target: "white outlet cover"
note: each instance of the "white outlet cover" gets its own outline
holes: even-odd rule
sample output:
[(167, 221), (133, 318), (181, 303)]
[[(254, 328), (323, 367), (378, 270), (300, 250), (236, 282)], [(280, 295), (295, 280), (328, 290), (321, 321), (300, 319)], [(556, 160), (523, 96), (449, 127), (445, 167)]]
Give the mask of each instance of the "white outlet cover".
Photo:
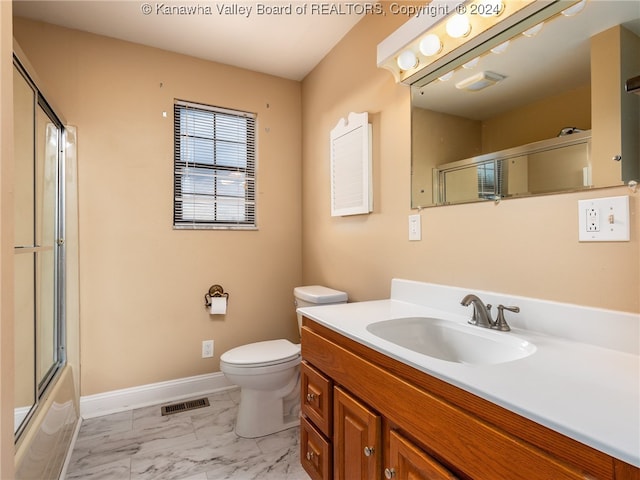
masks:
[(206, 340), (202, 342), (202, 358), (209, 358), (213, 357), (214, 349), (214, 341), (212, 340)]
[(409, 241), (417, 241), (421, 240), (421, 218), (420, 214), (409, 215)]
[[(629, 241), (630, 237), (629, 196), (619, 196), (584, 200), (578, 200), (579, 232), (579, 242), (596, 242)], [(598, 213), (595, 217), (599, 222), (599, 227), (598, 231), (589, 231), (589, 218), (594, 219), (593, 215), (589, 216), (589, 210), (594, 207)]]

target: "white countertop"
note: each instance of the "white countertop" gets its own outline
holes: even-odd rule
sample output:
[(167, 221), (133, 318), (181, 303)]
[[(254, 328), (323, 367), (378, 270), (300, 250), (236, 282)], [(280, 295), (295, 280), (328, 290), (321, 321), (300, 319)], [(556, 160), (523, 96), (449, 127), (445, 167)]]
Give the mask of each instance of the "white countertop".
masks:
[[(640, 357), (637, 353), (572, 339), (517, 327), (518, 323), (530, 326), (532, 322), (525, 313), (523, 320), (516, 321), (517, 316), (506, 316), (512, 328), (512, 332), (494, 332), (498, 335), (515, 335), (536, 345), (536, 351), (527, 357), (504, 363), (489, 365), (471, 365), (441, 360), (412, 351), (380, 338), (369, 332), (366, 327), (373, 322), (410, 317), (434, 317), (466, 324), (472, 311), (459, 307), (460, 290), (453, 286), (450, 293), (458, 300), (456, 307), (446, 310), (427, 306), (429, 295), (420, 296), (421, 304), (409, 302), (400, 294), (395, 296), (392, 288), (392, 299), (301, 308), (299, 312), (321, 324), (377, 351), (501, 406), (585, 444), (640, 468)], [(610, 314), (611, 318), (602, 318), (604, 325), (614, 329), (618, 317), (622, 317), (622, 325), (631, 326), (629, 332), (617, 332), (621, 337), (637, 334), (639, 315), (590, 309), (595, 317)], [(484, 292), (484, 296), (501, 298), (509, 302), (503, 304), (533, 304), (534, 300)], [(551, 310), (560, 308), (565, 316), (569, 305), (544, 302)], [(584, 307), (576, 307), (577, 312), (583, 313)], [(415, 283), (408, 287), (415, 288)]]

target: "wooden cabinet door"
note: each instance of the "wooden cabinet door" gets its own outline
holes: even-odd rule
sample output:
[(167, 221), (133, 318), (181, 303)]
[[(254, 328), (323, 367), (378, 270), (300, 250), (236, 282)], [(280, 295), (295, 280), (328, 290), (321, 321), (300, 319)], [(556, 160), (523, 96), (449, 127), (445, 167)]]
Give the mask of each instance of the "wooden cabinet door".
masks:
[(450, 480), (457, 479), (450, 472), (411, 442), (396, 432), (392, 430), (389, 436), (389, 464), (385, 469), (384, 474), (386, 479), (401, 480)]
[(339, 480), (376, 480), (380, 478), (381, 470), (381, 417), (339, 387), (334, 387), (334, 479)]

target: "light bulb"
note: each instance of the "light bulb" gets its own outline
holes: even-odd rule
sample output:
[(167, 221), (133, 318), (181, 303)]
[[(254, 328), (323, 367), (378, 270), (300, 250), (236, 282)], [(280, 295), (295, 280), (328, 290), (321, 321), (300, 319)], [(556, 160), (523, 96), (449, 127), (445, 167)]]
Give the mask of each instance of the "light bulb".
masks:
[(528, 29), (523, 32), (522, 32), (524, 36), (529, 37), (533, 37), (537, 35), (540, 32), (544, 25), (544, 22), (542, 22)]
[(491, 52), (495, 54), (500, 54), (505, 52), (509, 46), (511, 41), (507, 40), (501, 44), (491, 49)]
[(471, 26), (469, 20), (465, 15), (455, 14), (446, 24), (446, 31), (449, 36), (453, 38), (459, 38), (468, 35), (471, 30)]
[(399, 55), (397, 59), (397, 64), (399, 68), (406, 71), (415, 68), (418, 64), (418, 60), (415, 54), (410, 50), (406, 50)]
[(570, 17), (576, 15), (582, 11), (586, 4), (586, 0), (582, 0), (577, 3), (566, 9), (561, 12), (563, 16)]
[(465, 69), (471, 69), (475, 67), (479, 63), (480, 57), (477, 57), (467, 62), (461, 66)]
[(442, 43), (437, 35), (433, 34), (429, 34), (424, 37), (419, 44), (419, 48), (421, 53), (426, 56), (432, 56), (438, 53), (442, 50)]
[(438, 80), (444, 82), (450, 80), (454, 74), (454, 71), (452, 70), (443, 75), (439, 77), (438, 76)]

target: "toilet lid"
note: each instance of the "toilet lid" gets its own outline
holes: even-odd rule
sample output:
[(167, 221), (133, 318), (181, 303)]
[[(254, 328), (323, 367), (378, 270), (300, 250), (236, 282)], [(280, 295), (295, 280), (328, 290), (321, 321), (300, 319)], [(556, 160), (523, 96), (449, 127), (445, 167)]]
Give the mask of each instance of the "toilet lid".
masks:
[(308, 286), (294, 287), (294, 297), (298, 298), (307, 302), (314, 304), (326, 304), (347, 302), (348, 298), (347, 293), (318, 285), (312, 285)]
[(285, 339), (274, 340), (252, 343), (234, 348), (222, 354), (221, 361), (227, 363), (239, 366), (264, 365), (270, 365), (285, 362), (293, 359), (300, 355), (300, 345), (292, 343)]

